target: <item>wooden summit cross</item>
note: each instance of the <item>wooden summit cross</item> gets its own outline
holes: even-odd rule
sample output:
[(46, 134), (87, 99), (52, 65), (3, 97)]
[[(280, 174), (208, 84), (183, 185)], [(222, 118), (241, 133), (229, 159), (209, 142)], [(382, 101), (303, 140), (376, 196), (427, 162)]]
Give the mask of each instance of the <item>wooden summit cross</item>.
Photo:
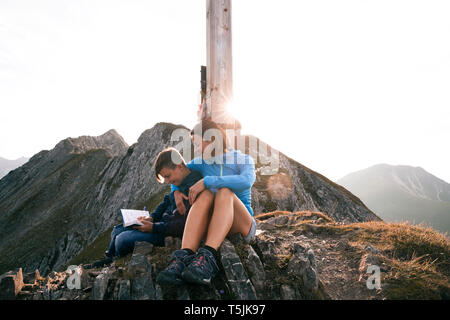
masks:
[(210, 119), (218, 123), (225, 129), (240, 130), (240, 123), (228, 113), (228, 104), (233, 100), (232, 55), (232, 39), (231, 16), (231, 0), (206, 0), (207, 17), (206, 36), (207, 59), (206, 74), (206, 86), (203, 82), (202, 86), (205, 90), (202, 95), (203, 101), (200, 116), (201, 119)]

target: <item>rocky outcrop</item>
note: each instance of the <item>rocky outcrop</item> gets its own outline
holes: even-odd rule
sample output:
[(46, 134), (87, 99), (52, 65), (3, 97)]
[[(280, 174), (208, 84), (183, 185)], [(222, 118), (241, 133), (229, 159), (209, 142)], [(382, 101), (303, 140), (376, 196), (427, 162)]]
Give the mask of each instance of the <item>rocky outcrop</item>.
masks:
[[(43, 276), (52, 271), (64, 269), (68, 263), (92, 245), (100, 235), (108, 235), (108, 230), (120, 222), (120, 208), (148, 209), (152, 210), (162, 199), (170, 187), (158, 183), (154, 177), (153, 164), (158, 153), (165, 147), (178, 144), (170, 138), (175, 130), (190, 131), (182, 126), (159, 122), (153, 128), (143, 132), (136, 143), (129, 147), (113, 129), (98, 137), (68, 138), (57, 144), (53, 150), (39, 152), (23, 166), (11, 172), (0, 181), (0, 273), (22, 267), (25, 274), (38, 269)], [(246, 151), (256, 159), (257, 179), (252, 189), (252, 205), (256, 214), (278, 210), (315, 210), (323, 212), (337, 221), (346, 223), (359, 221), (380, 220), (360, 200), (343, 188), (280, 153), (276, 170), (267, 174), (266, 145), (256, 139), (257, 144), (247, 143)], [(273, 154), (269, 146), (269, 155)]]
[[(111, 265), (97, 269), (85, 269), (80, 265), (69, 266), (67, 270), (59, 272), (52, 271), (44, 278), (36, 272), (22, 274), (20, 269), (9, 272), (0, 277), (0, 284), (3, 294), (2, 299), (35, 300), (245, 300), (262, 299), (266, 300), (343, 299), (448, 299), (450, 292), (448, 269), (448, 258), (450, 251), (449, 239), (425, 229), (403, 225), (388, 225), (382, 222), (342, 224), (319, 212), (303, 211), (298, 212), (276, 211), (257, 216), (257, 235), (250, 244), (243, 243), (241, 235), (225, 240), (219, 250), (219, 272), (210, 286), (184, 284), (176, 287), (161, 287), (155, 281), (158, 273), (166, 267), (173, 251), (180, 248), (181, 239), (166, 237), (164, 247), (157, 247), (145, 242), (137, 242), (133, 253), (114, 261)], [(413, 252), (425, 247), (433, 248), (428, 253), (436, 264), (430, 268), (430, 261), (422, 261), (413, 255), (389, 248), (389, 245), (402, 246), (409, 238), (412, 242), (418, 235), (421, 240), (411, 244)], [(399, 230), (397, 238), (392, 234), (395, 230)]]
[(80, 137), (75, 139), (69, 138), (60, 142), (50, 151), (42, 151), (30, 159), (26, 164), (11, 172), (0, 181), (0, 272), (20, 264), (26, 272), (37, 268), (44, 274), (64, 264), (88, 243), (90, 233), (98, 228), (96, 211), (102, 206), (99, 202), (93, 209), (88, 208), (97, 199), (97, 195), (93, 193), (101, 180), (105, 169), (128, 150), (128, 146), (113, 129), (98, 137)]
[[(228, 299), (246, 300), (265, 299), (314, 299), (327, 297), (320, 287), (312, 249), (305, 251), (300, 243), (291, 243), (294, 250), (290, 261), (283, 261), (285, 257), (276, 253), (269, 257), (261, 253), (273, 242), (259, 236), (250, 244), (245, 244), (240, 235), (224, 242), (219, 251), (220, 259), (219, 263), (220, 271), (210, 287), (206, 287), (186, 284), (178, 287), (161, 288), (155, 281), (157, 274), (166, 267), (172, 251), (180, 248), (181, 240), (167, 237), (165, 247), (157, 247), (145, 242), (137, 242), (133, 253), (126, 257), (116, 260), (112, 265), (99, 269), (83, 269), (83, 266), (70, 266), (65, 272), (52, 272), (45, 278), (40, 278), (36, 281), (31, 277), (33, 282), (26, 284), (26, 288), (9, 295), (7, 299), (58, 300), (72, 299), (77, 300), (158, 300), (165, 299), (200, 300), (211, 299), (215, 300)], [(286, 264), (288, 268), (279, 268), (275, 270), (273, 265)], [(277, 272), (277, 277), (266, 277), (273, 274)]]

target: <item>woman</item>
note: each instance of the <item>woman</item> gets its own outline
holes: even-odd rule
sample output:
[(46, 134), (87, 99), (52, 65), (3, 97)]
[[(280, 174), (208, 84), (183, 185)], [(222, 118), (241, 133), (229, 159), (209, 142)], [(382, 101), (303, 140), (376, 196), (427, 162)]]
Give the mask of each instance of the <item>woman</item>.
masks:
[[(209, 284), (218, 271), (217, 261), (218, 257), (217, 251), (226, 237), (238, 233), (242, 234), (245, 241), (249, 242), (254, 237), (256, 230), (256, 224), (251, 206), (251, 188), (255, 180), (255, 168), (253, 158), (236, 150), (226, 151), (226, 138), (225, 133), (215, 122), (208, 120), (202, 120), (191, 132), (195, 153), (201, 151), (202, 157), (194, 159), (186, 165), (189, 169), (200, 171), (204, 178), (195, 183), (190, 189), (188, 197), (180, 193), (175, 186), (172, 186), (178, 210), (182, 214), (186, 212), (183, 201), (188, 199), (191, 206), (187, 219), (182, 240), (181, 250), (176, 250), (173, 254), (169, 266), (158, 275), (157, 280), (158, 284), (179, 284), (184, 281), (192, 283)], [(205, 246), (200, 249), (200, 242), (205, 239)], [(214, 136), (215, 140), (211, 142), (210, 136)]]

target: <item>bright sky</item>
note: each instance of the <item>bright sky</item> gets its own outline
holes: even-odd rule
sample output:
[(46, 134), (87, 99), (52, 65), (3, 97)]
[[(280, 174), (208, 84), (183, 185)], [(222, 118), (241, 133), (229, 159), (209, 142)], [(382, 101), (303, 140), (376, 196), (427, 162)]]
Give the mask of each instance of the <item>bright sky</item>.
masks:
[[(415, 0), (326, 0), (233, 0), (233, 55), (235, 104), (232, 111), (243, 124), (243, 132), (255, 135), (301, 163), (333, 180), (352, 172), (380, 163), (419, 166), (450, 183), (450, 1)], [(62, 139), (84, 135), (100, 135), (112, 128), (116, 129), (131, 146), (143, 131), (162, 121), (191, 126), (195, 125), (200, 81), (200, 65), (206, 65), (205, 27), (206, 13), (205, 0), (114, 0), (0, 0), (0, 157), (11, 159), (33, 155), (43, 149), (51, 149)]]

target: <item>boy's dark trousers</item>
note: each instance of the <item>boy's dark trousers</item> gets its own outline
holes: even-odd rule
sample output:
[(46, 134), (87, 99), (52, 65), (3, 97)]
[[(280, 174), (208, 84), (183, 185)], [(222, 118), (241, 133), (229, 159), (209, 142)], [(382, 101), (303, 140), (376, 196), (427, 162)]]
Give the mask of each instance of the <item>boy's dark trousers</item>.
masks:
[(143, 241), (151, 243), (156, 246), (164, 246), (164, 236), (160, 234), (152, 233), (147, 233), (137, 230), (130, 226), (128, 227), (123, 227), (123, 223), (119, 225), (115, 226), (111, 234), (111, 238), (110, 243), (107, 250), (105, 254), (108, 257), (120, 256), (124, 256), (132, 252), (134, 248), (135, 242), (139, 241)]

